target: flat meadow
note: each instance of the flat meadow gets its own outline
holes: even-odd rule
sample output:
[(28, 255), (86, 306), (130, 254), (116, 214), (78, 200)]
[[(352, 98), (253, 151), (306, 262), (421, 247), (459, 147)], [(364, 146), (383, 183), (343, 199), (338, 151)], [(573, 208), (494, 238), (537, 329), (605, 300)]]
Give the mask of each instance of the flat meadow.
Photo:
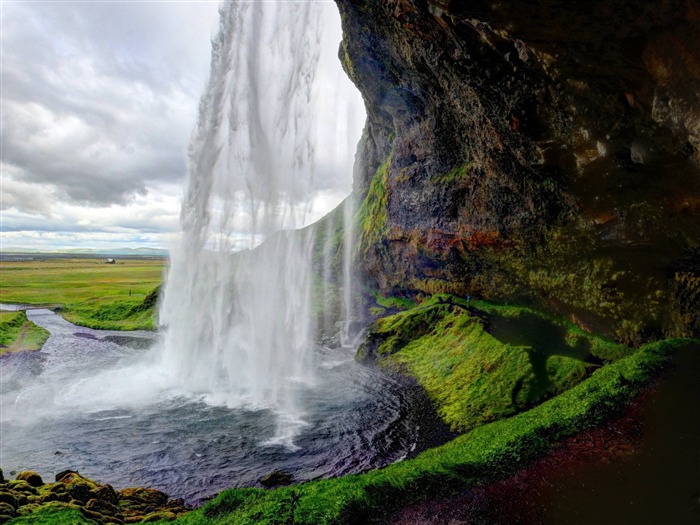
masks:
[(105, 258), (85, 258), (38, 257), (31, 260), (14, 261), (6, 260), (0, 261), (0, 303), (38, 305), (57, 308), (66, 319), (77, 324), (102, 329), (155, 329), (154, 308), (159, 287), (163, 280), (165, 258), (117, 258), (114, 263), (107, 263)]

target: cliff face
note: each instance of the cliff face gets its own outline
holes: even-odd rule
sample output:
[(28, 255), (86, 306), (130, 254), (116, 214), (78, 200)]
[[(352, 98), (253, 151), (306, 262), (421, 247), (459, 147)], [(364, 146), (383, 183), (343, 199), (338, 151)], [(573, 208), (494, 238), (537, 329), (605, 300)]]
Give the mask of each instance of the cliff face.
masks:
[(689, 0), (644, 1), (598, 0), (584, 4), (553, 0), (452, 1), (446, 0), (336, 0), (342, 16), (344, 36), (339, 55), (345, 69), (363, 94), (369, 116), (358, 152), (354, 186), (362, 201), (358, 214), (359, 244), (357, 256), (370, 286), (385, 295), (420, 297), (439, 292), (469, 293), (497, 299), (525, 299), (564, 313), (584, 327), (605, 331), (630, 344), (662, 335), (700, 334), (700, 2)]

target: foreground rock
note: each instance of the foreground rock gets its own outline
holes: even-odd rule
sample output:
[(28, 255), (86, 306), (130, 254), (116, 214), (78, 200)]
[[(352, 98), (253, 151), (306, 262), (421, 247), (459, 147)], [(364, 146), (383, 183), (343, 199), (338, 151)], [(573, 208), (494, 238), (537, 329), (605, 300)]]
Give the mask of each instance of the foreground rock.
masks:
[(110, 484), (100, 484), (71, 470), (61, 472), (57, 474), (55, 483), (44, 483), (38, 472), (26, 471), (18, 473), (15, 480), (6, 480), (0, 468), (0, 524), (5, 523), (16, 517), (31, 514), (39, 510), (50, 508), (57, 510), (64, 509), (78, 510), (86, 518), (100, 524), (112, 524), (145, 523), (164, 520), (171, 521), (192, 509), (181, 499), (169, 499), (166, 494), (158, 490), (138, 487), (115, 490)]

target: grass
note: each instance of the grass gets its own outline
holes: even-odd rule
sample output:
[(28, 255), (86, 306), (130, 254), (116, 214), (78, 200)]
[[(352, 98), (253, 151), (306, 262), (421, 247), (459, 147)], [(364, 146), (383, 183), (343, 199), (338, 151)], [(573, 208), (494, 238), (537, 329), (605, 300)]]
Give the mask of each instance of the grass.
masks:
[(152, 329), (156, 326), (153, 319), (154, 305), (144, 308), (144, 302), (152, 291), (160, 285), (163, 279), (164, 260), (148, 259), (119, 259), (116, 264), (105, 264), (101, 259), (67, 259), (57, 258), (34, 261), (0, 261), (0, 296), (5, 303), (44, 305), (61, 308), (62, 315), (73, 323), (100, 329)]
[(541, 456), (552, 442), (575, 434), (598, 425), (618, 412), (657, 372), (675, 347), (687, 341), (671, 340), (646, 345), (632, 355), (597, 370), (587, 379), (560, 395), (530, 410), (509, 418), (478, 427), (445, 445), (426, 451), (415, 458), (364, 474), (313, 482), (269, 491), (261, 489), (232, 489), (223, 492), (202, 508), (178, 519), (177, 523), (188, 525), (219, 524), (235, 525), (254, 524), (278, 525), (292, 523), (299, 525), (322, 525), (376, 522), (383, 514), (417, 499), (446, 494), (503, 477), (528, 460)]
[(384, 369), (413, 377), (424, 388), (434, 403), (441, 418), (454, 430), (463, 432), (483, 424), (514, 415), (570, 388), (581, 381), (604, 363), (621, 358), (632, 351), (626, 347), (585, 333), (576, 326), (524, 307), (501, 306), (483, 301), (468, 302), (450, 295), (437, 295), (416, 308), (377, 320), (369, 327), (369, 335), (357, 353), (360, 360), (377, 362)]
[[(550, 323), (556, 336), (552, 340), (558, 353), (568, 348), (572, 355), (551, 355), (577, 361), (576, 352), (584, 350), (604, 362), (604, 366), (587, 367), (587, 375), (562, 393), (518, 414), (475, 427), (446, 444), (426, 451), (414, 458), (363, 474), (316, 481), (270, 490), (251, 488), (228, 489), (201, 508), (177, 519), (181, 525), (338, 525), (352, 523), (376, 523), (393, 510), (420, 499), (441, 496), (502, 478), (532, 460), (542, 456), (552, 443), (599, 425), (615, 415), (658, 373), (675, 349), (690, 340), (669, 340), (648, 344), (633, 352), (620, 345), (591, 336), (568, 323), (526, 308), (474, 301), (470, 304), (451, 296), (437, 296), (411, 310), (380, 320), (385, 329), (374, 350), (386, 359), (403, 359), (401, 366), (423, 365), (419, 358), (412, 356), (411, 344), (424, 338), (424, 352), (435, 359), (433, 365), (445, 378), (455, 396), (466, 400), (479, 395), (478, 387), (450, 380), (450, 371), (462, 377), (461, 362), (475, 358), (463, 348), (453, 355), (447, 348), (463, 346), (464, 341), (452, 340), (460, 330), (466, 339), (475, 342), (477, 355), (482, 350), (496, 354), (480, 356), (481, 365), (487, 365), (482, 375), (502, 372), (504, 377), (515, 377), (498, 355), (511, 353), (507, 359), (524, 367), (533, 366), (524, 343), (536, 346), (544, 342), (530, 336), (516, 346), (500, 340), (519, 337), (519, 322)], [(53, 523), (82, 523), (73, 510), (50, 509), (31, 516), (31, 522), (39, 525)], [(12, 525), (28, 523), (25, 517), (10, 521)], [(497, 319), (505, 320), (505, 325), (493, 326)], [(486, 331), (487, 327), (498, 334), (500, 339)], [(552, 376), (551, 381), (559, 383), (562, 379)], [(439, 337), (448, 338), (441, 347)]]
[(28, 320), (25, 313), (21, 312), (0, 312), (0, 355), (10, 352), (18, 351), (39, 350), (49, 336), (49, 332)]

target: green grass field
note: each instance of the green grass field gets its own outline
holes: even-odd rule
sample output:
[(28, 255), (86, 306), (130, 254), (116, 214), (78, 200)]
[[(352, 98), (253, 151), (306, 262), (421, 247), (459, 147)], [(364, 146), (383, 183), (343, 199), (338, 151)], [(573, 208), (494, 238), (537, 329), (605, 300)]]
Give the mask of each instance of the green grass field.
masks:
[(50, 258), (36, 261), (0, 261), (0, 300), (4, 303), (42, 305), (61, 308), (62, 315), (73, 323), (100, 329), (155, 329), (153, 292), (163, 281), (164, 259), (118, 259), (116, 264), (106, 264), (102, 259), (76, 259)]
[(49, 332), (28, 320), (24, 312), (16, 312), (0, 311), (0, 355), (10, 352), (40, 349), (43, 344), (49, 336)]

